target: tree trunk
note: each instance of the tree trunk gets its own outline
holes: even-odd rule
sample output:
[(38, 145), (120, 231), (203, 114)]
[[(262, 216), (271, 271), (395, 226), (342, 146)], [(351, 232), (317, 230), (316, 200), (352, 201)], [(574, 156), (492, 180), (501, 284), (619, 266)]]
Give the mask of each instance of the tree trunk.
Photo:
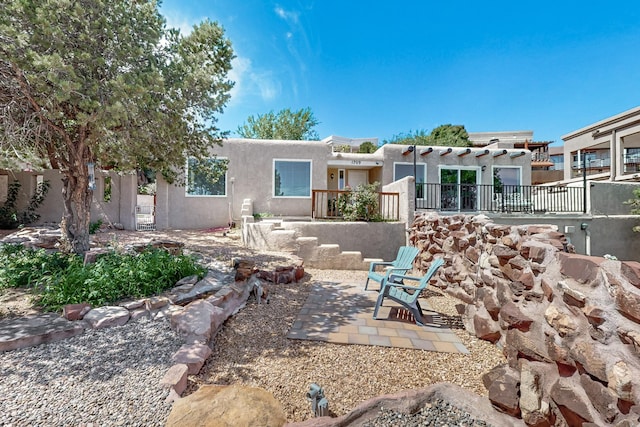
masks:
[(86, 164), (89, 161), (83, 159), (81, 166), (78, 170), (69, 171), (65, 173), (62, 179), (63, 182), (62, 193), (64, 205), (64, 210), (61, 222), (62, 240), (62, 250), (66, 252), (73, 252), (81, 255), (90, 249), (89, 229), (90, 221), (90, 213), (93, 191), (89, 189), (89, 179)]

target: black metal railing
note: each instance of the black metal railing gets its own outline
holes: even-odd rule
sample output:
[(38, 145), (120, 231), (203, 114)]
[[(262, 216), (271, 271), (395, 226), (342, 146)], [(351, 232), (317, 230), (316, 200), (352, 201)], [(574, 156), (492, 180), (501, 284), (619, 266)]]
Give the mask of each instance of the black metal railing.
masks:
[[(338, 204), (339, 197), (345, 197), (351, 192), (344, 190), (312, 190), (312, 218), (319, 219), (342, 219), (342, 214), (339, 209)], [(399, 193), (391, 192), (378, 192), (378, 213), (381, 218), (386, 221), (395, 221), (399, 220)]]
[(584, 189), (580, 187), (555, 186), (487, 185), (463, 184), (442, 184), (416, 183), (416, 209), (431, 209), (440, 211), (469, 212), (492, 212), (509, 213), (513, 212), (534, 213), (585, 213), (586, 209), (584, 205)]

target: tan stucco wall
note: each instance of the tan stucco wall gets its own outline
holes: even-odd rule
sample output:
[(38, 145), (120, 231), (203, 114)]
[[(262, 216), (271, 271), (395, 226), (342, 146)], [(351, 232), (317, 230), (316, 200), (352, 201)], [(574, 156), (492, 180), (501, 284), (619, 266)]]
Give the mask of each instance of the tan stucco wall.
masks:
[[(133, 174), (119, 175), (115, 173), (100, 172), (96, 173), (96, 188), (93, 193), (93, 200), (91, 208), (91, 222), (100, 219), (106, 222), (119, 223), (127, 229), (135, 229), (134, 219), (135, 201), (137, 190), (137, 177)], [(9, 183), (18, 180), (21, 184), (20, 193), (17, 203), (18, 210), (22, 210), (27, 206), (32, 195), (36, 188), (38, 175), (42, 175), (43, 179), (49, 181), (50, 187), (45, 199), (36, 212), (41, 216), (36, 224), (41, 225), (47, 223), (60, 223), (64, 208), (62, 200), (62, 176), (58, 170), (45, 170), (30, 172), (9, 172)], [(110, 176), (112, 180), (112, 196), (110, 202), (104, 202), (104, 176)]]
[(327, 189), (327, 160), (331, 154), (331, 149), (327, 144), (316, 141), (246, 140), (240, 139), (228, 139), (221, 147), (213, 148), (212, 153), (221, 158), (229, 158), (226, 180), (227, 185), (226, 196), (206, 197), (187, 197), (184, 187), (168, 184), (159, 177), (157, 185), (157, 202), (158, 210), (157, 225), (159, 229), (176, 228), (192, 229), (225, 226), (231, 219), (239, 225), (241, 208), (244, 198), (253, 200), (253, 213), (270, 213), (277, 216), (311, 216), (311, 197), (273, 197), (273, 163), (275, 159), (307, 160), (311, 161), (311, 189)]
[(399, 222), (388, 223), (380, 222), (282, 222), (277, 232), (271, 231), (268, 226), (269, 221), (262, 222), (247, 225), (245, 241), (249, 247), (261, 250), (278, 250), (296, 252), (297, 246), (296, 239), (300, 237), (317, 237), (319, 245), (326, 244), (339, 244), (341, 251), (358, 251), (366, 258), (378, 258), (386, 260), (394, 260), (399, 247), (406, 244), (406, 224)]
[[(426, 164), (426, 183), (440, 183), (439, 173), (441, 166), (457, 166), (477, 169), (480, 174), (480, 184), (492, 185), (492, 166), (509, 166), (521, 168), (522, 185), (531, 185), (531, 151), (516, 149), (507, 149), (507, 154), (495, 158), (492, 153), (503, 150), (489, 147), (483, 148), (472, 148), (469, 154), (462, 156), (457, 155), (465, 148), (461, 147), (451, 147), (453, 152), (440, 156), (440, 152), (449, 148), (432, 146), (433, 150), (430, 154), (421, 155), (420, 153), (430, 147), (418, 146), (416, 150), (416, 164)], [(387, 144), (380, 148), (384, 159), (384, 167), (382, 177), (382, 183), (389, 183), (393, 181), (394, 163), (413, 163), (413, 153), (402, 154), (408, 147), (403, 145)], [(476, 153), (482, 152), (487, 148), (491, 153), (477, 158)], [(524, 151), (524, 155), (514, 158), (510, 157), (510, 153), (518, 153)], [(485, 166), (485, 171), (482, 171), (482, 166)]]

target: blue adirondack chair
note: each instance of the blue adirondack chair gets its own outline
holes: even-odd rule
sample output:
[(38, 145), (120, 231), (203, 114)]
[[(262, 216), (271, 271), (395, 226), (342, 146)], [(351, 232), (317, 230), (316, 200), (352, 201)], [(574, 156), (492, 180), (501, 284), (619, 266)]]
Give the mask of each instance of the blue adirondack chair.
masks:
[[(369, 280), (373, 280), (379, 282), (381, 285), (383, 280), (388, 278), (391, 274), (403, 274), (412, 269), (414, 261), (419, 252), (418, 248), (410, 246), (401, 246), (395, 260), (390, 262), (371, 262), (364, 290), (368, 289)], [(376, 271), (376, 268), (381, 266), (385, 267), (385, 271)]]
[[(373, 318), (377, 319), (378, 312), (383, 303), (386, 298), (390, 299), (406, 307), (414, 316), (417, 325), (424, 326), (422, 310), (418, 301), (419, 294), (428, 286), (429, 281), (439, 268), (444, 264), (444, 260), (440, 258), (433, 260), (430, 267), (423, 277), (415, 277), (404, 275), (398, 275), (394, 274), (390, 275), (388, 279), (382, 281), (380, 293), (378, 297), (374, 311)], [(408, 285), (404, 282), (412, 282), (418, 281), (417, 285)]]

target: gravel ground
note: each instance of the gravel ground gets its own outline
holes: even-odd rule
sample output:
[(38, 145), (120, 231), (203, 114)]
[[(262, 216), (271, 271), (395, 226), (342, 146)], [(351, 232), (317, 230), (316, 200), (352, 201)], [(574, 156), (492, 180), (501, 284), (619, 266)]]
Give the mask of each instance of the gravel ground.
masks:
[[(366, 271), (336, 271), (307, 269), (305, 279), (299, 284), (273, 285), (269, 289), (270, 303), (258, 305), (252, 302), (224, 324), (212, 343), (213, 353), (199, 374), (189, 377), (189, 385), (185, 395), (195, 391), (200, 384), (242, 384), (261, 387), (273, 393), (282, 404), (289, 421), (299, 421), (311, 418), (310, 405), (305, 396), (312, 382), (323, 386), (332, 415), (343, 415), (365, 400), (383, 394), (424, 387), (439, 382), (450, 382), (482, 395), (486, 394), (480, 375), (505, 361), (501, 351), (489, 343), (475, 338), (462, 329), (453, 329), (471, 354), (465, 355), (371, 346), (343, 345), (312, 341), (288, 340), (285, 336), (315, 281), (353, 281), (365, 283)], [(99, 425), (162, 425), (171, 408), (164, 401), (166, 394), (157, 384), (170, 365), (170, 359), (181, 343), (163, 322), (142, 322), (129, 323), (123, 327), (96, 331), (64, 341), (0, 354), (0, 425), (80, 425), (93, 422)], [(199, 254), (204, 262), (231, 262), (232, 258), (251, 258), (262, 269), (288, 264), (292, 261), (288, 254), (255, 252), (242, 247), (237, 236), (217, 233), (172, 231), (167, 233), (105, 233), (94, 238), (98, 242), (122, 245), (145, 238), (170, 239), (185, 242), (187, 251)], [(433, 309), (454, 319), (457, 300), (434, 291), (428, 293), (428, 302)], [(389, 421), (395, 414), (383, 413), (380, 423), (371, 425), (413, 425)]]
[(120, 327), (97, 330), (89, 330), (83, 334), (63, 341), (0, 353), (0, 426), (79, 426), (91, 423), (95, 425), (163, 426), (171, 408), (170, 404), (163, 402), (169, 393), (158, 385), (172, 363), (171, 356), (183, 344), (164, 321), (137, 320)]
[[(438, 382), (450, 382), (481, 395), (487, 395), (480, 376), (505, 360), (501, 351), (486, 341), (479, 340), (460, 329), (453, 329), (470, 352), (466, 355), (372, 346), (344, 345), (315, 341), (288, 340), (286, 335), (299, 310), (304, 303), (313, 281), (365, 281), (366, 271), (334, 271), (306, 269), (308, 275), (303, 283), (271, 286), (269, 304), (250, 304), (235, 316), (227, 321), (214, 340), (213, 353), (199, 374), (189, 378), (190, 384), (187, 392), (195, 391), (200, 384), (225, 384), (240, 383), (263, 388), (273, 393), (282, 404), (289, 421), (300, 421), (310, 418), (310, 403), (305, 399), (310, 383), (316, 383), (323, 387), (332, 415), (343, 415), (365, 400), (384, 394), (425, 387)], [(455, 305), (458, 301), (434, 291), (428, 293), (428, 304), (438, 312), (457, 317)]]
[(363, 427), (388, 427), (392, 426), (405, 427), (446, 427), (450, 426), (465, 427), (492, 427), (487, 421), (475, 419), (469, 414), (442, 400), (436, 400), (431, 404), (427, 404), (423, 409), (416, 413), (410, 415), (399, 413), (392, 411), (382, 410), (379, 416), (363, 424)]

